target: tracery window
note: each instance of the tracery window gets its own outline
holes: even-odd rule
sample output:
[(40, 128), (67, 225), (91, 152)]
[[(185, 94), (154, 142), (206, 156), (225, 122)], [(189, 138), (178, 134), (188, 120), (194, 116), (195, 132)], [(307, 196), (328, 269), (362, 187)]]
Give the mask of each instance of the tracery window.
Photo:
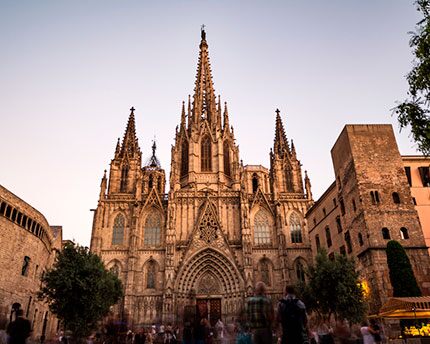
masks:
[(148, 264), (147, 269), (147, 274), (146, 287), (149, 289), (155, 289), (156, 285), (156, 266), (154, 261), (150, 261)]
[(302, 235), (302, 228), (300, 218), (296, 213), (293, 213), (290, 217), (290, 226), (291, 242), (294, 243), (301, 243), (303, 242)]
[(155, 211), (151, 213), (150, 213), (146, 219), (145, 223), (144, 232), (144, 245), (147, 246), (156, 246), (160, 245), (161, 241), (161, 216)]
[(202, 139), (201, 144), (201, 171), (206, 172), (211, 171), (211, 155), (212, 157), (211, 150), (211, 146), (210, 137), (206, 136)]
[(257, 245), (264, 245), (271, 244), (271, 239), (270, 224), (267, 213), (263, 210), (259, 210), (255, 216), (254, 221), (254, 243)]
[(260, 265), (261, 281), (265, 283), (267, 287), (268, 286), (271, 286), (270, 269), (270, 265), (268, 260), (267, 259), (263, 259), (262, 261), (261, 259)]
[(115, 219), (114, 221), (113, 230), (112, 241), (112, 245), (122, 245), (124, 240), (124, 234), (125, 220), (123, 215), (122, 214), (118, 214)]
[(228, 176), (232, 175), (231, 174), (230, 163), (230, 152), (229, 145), (227, 141), (225, 141), (223, 145), (224, 164), (224, 173)]
[(297, 259), (295, 263), (295, 269), (297, 280), (301, 282), (305, 282), (305, 268), (303, 263), (301, 259)]
[(183, 177), (187, 175), (188, 173), (188, 144), (186, 140), (185, 139), (182, 143), (181, 152), (181, 177)]

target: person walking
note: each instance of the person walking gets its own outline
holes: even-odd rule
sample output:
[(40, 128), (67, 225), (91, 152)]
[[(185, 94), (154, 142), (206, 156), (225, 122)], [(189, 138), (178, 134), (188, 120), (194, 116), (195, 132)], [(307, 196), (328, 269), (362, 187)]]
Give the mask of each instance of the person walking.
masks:
[(299, 344), (308, 343), (307, 326), (307, 320), (306, 309), (304, 303), (296, 297), (294, 286), (286, 286), (285, 291), (285, 297), (280, 300), (278, 306), (277, 317), (278, 323), (281, 323), (282, 331), (281, 344)]
[(254, 293), (255, 295), (247, 300), (246, 307), (246, 313), (247, 323), (251, 330), (252, 336), (252, 340), (254, 344), (272, 344), (272, 334), (271, 327), (274, 317), (272, 302), (266, 295), (266, 285), (262, 282), (257, 282)]
[(362, 336), (363, 342), (363, 344), (375, 344), (375, 341), (373, 335), (375, 333), (372, 329), (367, 322), (368, 321), (363, 321), (362, 326), (360, 330)]
[(26, 344), (26, 339), (30, 336), (31, 330), (31, 324), (29, 320), (24, 318), (22, 309), (18, 309), (16, 312), (16, 319), (9, 324), (6, 331), (9, 336), (8, 344)]

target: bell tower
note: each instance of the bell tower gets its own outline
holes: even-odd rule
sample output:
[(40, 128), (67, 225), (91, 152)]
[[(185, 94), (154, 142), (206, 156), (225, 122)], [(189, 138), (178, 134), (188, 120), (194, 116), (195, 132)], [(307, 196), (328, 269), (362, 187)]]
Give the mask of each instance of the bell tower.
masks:
[(118, 139), (114, 157), (111, 162), (110, 167), (110, 174), (109, 179), (108, 194), (127, 194), (134, 195), (141, 168), (141, 152), (136, 135), (135, 124), (134, 107), (131, 107), (127, 125), (122, 142)]
[[(276, 109), (276, 118), (275, 133), (274, 146), (270, 153), (270, 162), (271, 166), (270, 170), (272, 189), (276, 199), (280, 193), (299, 194), (304, 195), (303, 181), (302, 179), (301, 164), (297, 157), (295, 147), (293, 142), (291, 139), (291, 147), (288, 141), (282, 121), (279, 109)], [(310, 195), (310, 182), (308, 176), (306, 184), (309, 190), (308, 192)]]

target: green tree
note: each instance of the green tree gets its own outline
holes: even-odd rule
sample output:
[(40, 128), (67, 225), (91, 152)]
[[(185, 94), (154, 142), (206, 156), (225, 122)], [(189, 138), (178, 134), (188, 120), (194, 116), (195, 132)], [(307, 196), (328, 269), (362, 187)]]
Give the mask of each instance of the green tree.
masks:
[(70, 330), (75, 341), (87, 336), (97, 327), (97, 322), (103, 318), (109, 312), (109, 308), (117, 302), (123, 294), (121, 281), (112, 273), (106, 269), (99, 256), (90, 252), (88, 248), (69, 243), (65, 245), (63, 249), (58, 255), (52, 269), (46, 272), (42, 278), (42, 286), (38, 297), (47, 301), (50, 309), (59, 319), (63, 323), (65, 330)]
[(398, 297), (421, 296), (421, 291), (418, 285), (408, 257), (402, 245), (396, 241), (392, 240), (387, 243), (386, 256), (387, 254), (387, 261), (389, 269), (389, 273), (391, 284), (393, 288), (393, 296)]
[(413, 138), (417, 143), (419, 150), (426, 155), (430, 155), (430, 52), (430, 0), (418, 0), (414, 3), (417, 5), (417, 10), (423, 14), (423, 19), (416, 24), (416, 31), (411, 33), (410, 46), (413, 50), (415, 56), (413, 68), (406, 77), (409, 84), (408, 98), (394, 109), (395, 115), (396, 113), (401, 129), (410, 125)]
[(334, 260), (330, 260), (326, 252), (323, 250), (317, 254), (316, 258), (315, 265), (309, 267), (307, 274), (307, 282), (299, 286), (306, 305), (309, 310), (317, 312), (322, 318), (329, 319), (332, 315), (337, 319), (346, 319), (353, 323), (361, 321), (365, 315), (367, 309), (363, 291), (360, 283), (359, 276), (355, 269), (355, 262), (343, 255), (335, 255)]

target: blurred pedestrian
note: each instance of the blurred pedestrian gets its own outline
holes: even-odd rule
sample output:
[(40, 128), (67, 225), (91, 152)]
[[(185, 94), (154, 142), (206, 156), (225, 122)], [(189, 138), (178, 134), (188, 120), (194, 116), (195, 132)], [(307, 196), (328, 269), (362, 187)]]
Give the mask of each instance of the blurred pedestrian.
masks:
[(307, 327), (307, 318), (305, 304), (297, 298), (294, 287), (289, 285), (285, 289), (285, 297), (279, 301), (277, 314), (278, 320), (282, 327), (282, 333), (281, 344), (300, 344), (308, 342)]
[(6, 331), (9, 337), (8, 344), (26, 344), (26, 339), (30, 336), (31, 332), (31, 324), (29, 320), (24, 318), (22, 309), (16, 309), (16, 319), (9, 324)]
[(252, 336), (252, 340), (254, 344), (272, 344), (272, 332), (271, 328), (274, 318), (273, 306), (271, 300), (266, 295), (266, 285), (262, 282), (257, 282), (253, 297), (248, 298), (246, 305), (246, 314), (247, 322), (251, 330)]

